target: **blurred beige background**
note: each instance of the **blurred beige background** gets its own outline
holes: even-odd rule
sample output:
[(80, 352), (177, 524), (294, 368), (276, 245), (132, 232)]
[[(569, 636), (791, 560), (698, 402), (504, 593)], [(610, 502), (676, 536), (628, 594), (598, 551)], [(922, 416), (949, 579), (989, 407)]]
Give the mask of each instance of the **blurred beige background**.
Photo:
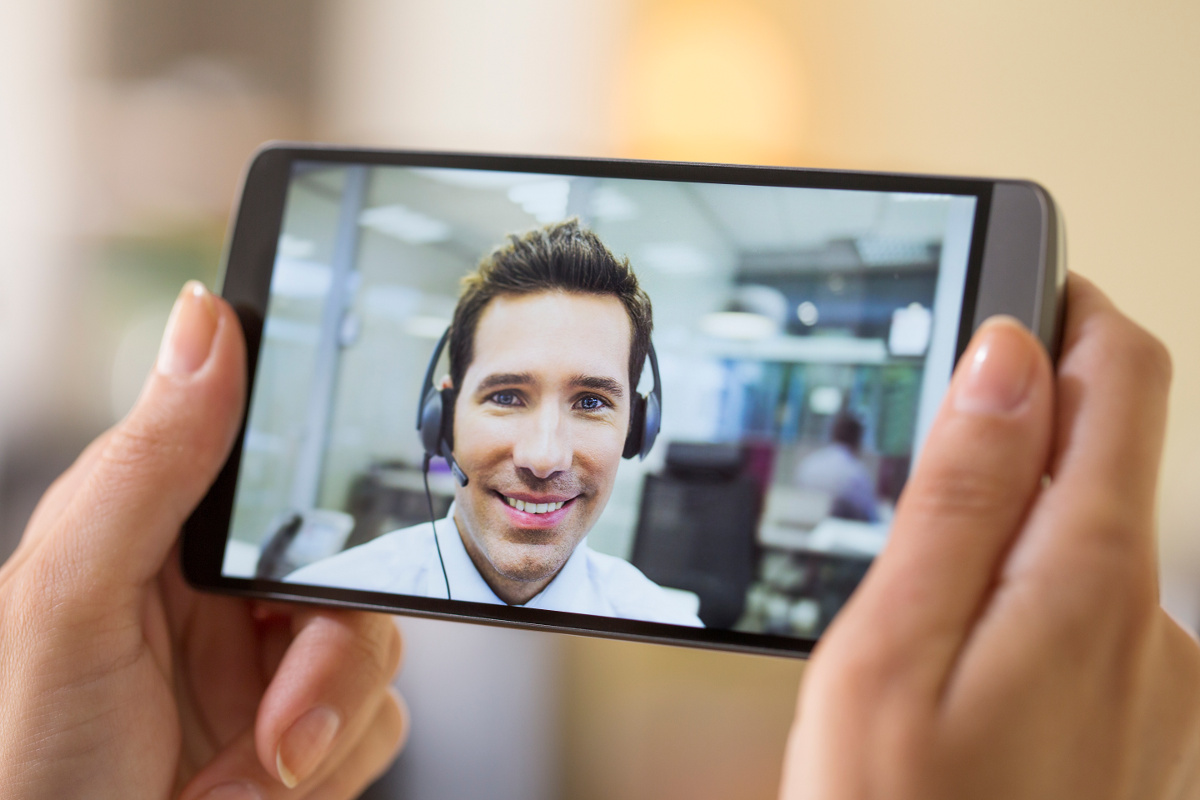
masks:
[[(367, 0), (47, 0), (0, 5), (0, 379), (0, 552), (8, 553), (40, 491), (87, 440), (128, 408), (152, 359), (174, 294), (188, 276), (215, 281), (223, 233), (242, 165), (256, 144), (269, 138), (300, 138), (390, 146), (750, 162), (1035, 178), (1049, 188), (1065, 211), (1071, 266), (1105, 287), (1123, 308), (1167, 343), (1177, 364), (1161, 501), (1162, 568), (1167, 606), (1195, 630), (1200, 613), (1200, 405), (1200, 274), (1193, 226), (1200, 213), (1200, 5), (1173, 0), (1118, 4), (1055, 0), (992, 3), (771, 0), (651, 0), (371, 2)], [(417, 725), (409, 750), (371, 797), (771, 798), (802, 667), (797, 662), (413, 621), (404, 685)]]

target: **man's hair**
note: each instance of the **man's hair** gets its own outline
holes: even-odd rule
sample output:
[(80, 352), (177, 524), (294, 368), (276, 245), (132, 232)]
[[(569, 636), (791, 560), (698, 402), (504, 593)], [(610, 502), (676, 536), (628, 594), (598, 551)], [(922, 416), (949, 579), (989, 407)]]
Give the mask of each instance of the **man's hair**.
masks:
[(844, 445), (856, 454), (860, 449), (864, 432), (864, 425), (852, 412), (842, 411), (833, 421), (831, 431), (831, 440)]
[(531, 230), (521, 235), (510, 234), (507, 242), (484, 257), (475, 271), (462, 279), (460, 296), (454, 313), (449, 343), (450, 377), (455, 389), (461, 388), (465, 373), (473, 359), (474, 336), (480, 317), (490, 301), (499, 295), (524, 295), (548, 291), (615, 296), (623, 303), (630, 321), (632, 337), (628, 364), (632, 392), (636, 389), (649, 348), (652, 325), (652, 311), (649, 297), (640, 287), (627, 258), (617, 259), (593, 232), (582, 226), (577, 217)]

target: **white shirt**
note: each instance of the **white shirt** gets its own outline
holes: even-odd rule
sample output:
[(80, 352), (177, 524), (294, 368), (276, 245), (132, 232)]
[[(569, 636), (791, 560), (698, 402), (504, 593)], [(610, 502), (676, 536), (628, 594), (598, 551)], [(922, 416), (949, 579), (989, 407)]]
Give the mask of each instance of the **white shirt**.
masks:
[(833, 442), (818, 449), (803, 459), (797, 468), (796, 481), (801, 486), (826, 492), (834, 499), (833, 515), (871, 522), (878, 521), (878, 509), (871, 477), (861, 460), (843, 443)]
[[(430, 523), (423, 523), (381, 535), (376, 539), (299, 569), (284, 578), (287, 582), (428, 597), (446, 597), (447, 579), (453, 600), (495, 604), (504, 604), (482, 578), (468, 554), (453, 519), (453, 504), (447, 516), (436, 523), (437, 538), (445, 565), (444, 577)], [(523, 607), (702, 627), (701, 621), (677, 596), (658, 586), (626, 560), (592, 550), (585, 540), (578, 545), (560, 571), (542, 591), (526, 603)]]

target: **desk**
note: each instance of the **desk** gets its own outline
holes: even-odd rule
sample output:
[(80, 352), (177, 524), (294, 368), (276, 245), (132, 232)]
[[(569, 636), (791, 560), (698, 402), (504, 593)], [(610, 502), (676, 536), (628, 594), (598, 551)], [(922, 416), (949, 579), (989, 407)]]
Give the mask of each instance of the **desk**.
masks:
[(760, 570), (756, 607), (757, 622), (752, 624), (770, 632), (818, 637), (842, 607), (862, 579), (875, 556), (882, 550), (890, 527), (887, 523), (869, 523), (825, 517), (809, 529), (777, 522), (760, 527), (758, 539), (765, 551)]
[(808, 553), (820, 555), (836, 555), (870, 559), (877, 555), (885, 544), (890, 527), (887, 522), (871, 523), (828, 517), (807, 528), (779, 523), (765, 524), (759, 529), (759, 542), (763, 547), (794, 553)]

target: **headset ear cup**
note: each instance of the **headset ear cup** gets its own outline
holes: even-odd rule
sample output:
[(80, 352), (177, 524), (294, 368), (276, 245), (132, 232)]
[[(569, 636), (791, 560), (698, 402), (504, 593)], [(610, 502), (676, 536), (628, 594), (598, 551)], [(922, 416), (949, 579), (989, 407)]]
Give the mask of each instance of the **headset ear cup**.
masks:
[(639, 458), (644, 459), (654, 445), (661, 426), (661, 412), (659, 396), (652, 394), (642, 402), (644, 408), (643, 417), (643, 432), (638, 452)]
[(443, 418), (443, 402), (441, 393), (436, 388), (432, 388), (427, 391), (421, 407), (421, 416), (419, 433), (425, 453), (430, 456), (437, 455), (442, 436)]
[(644, 424), (646, 409), (646, 400), (643, 396), (635, 394), (631, 404), (631, 413), (629, 426), (622, 454), (623, 458), (629, 459), (641, 453), (644, 434)]
[(457, 394), (454, 388), (445, 388), (440, 391), (441, 416), (440, 433), (440, 440), (444, 442), (447, 451), (452, 453), (454, 446), (453, 428), (454, 418), (454, 412)]

